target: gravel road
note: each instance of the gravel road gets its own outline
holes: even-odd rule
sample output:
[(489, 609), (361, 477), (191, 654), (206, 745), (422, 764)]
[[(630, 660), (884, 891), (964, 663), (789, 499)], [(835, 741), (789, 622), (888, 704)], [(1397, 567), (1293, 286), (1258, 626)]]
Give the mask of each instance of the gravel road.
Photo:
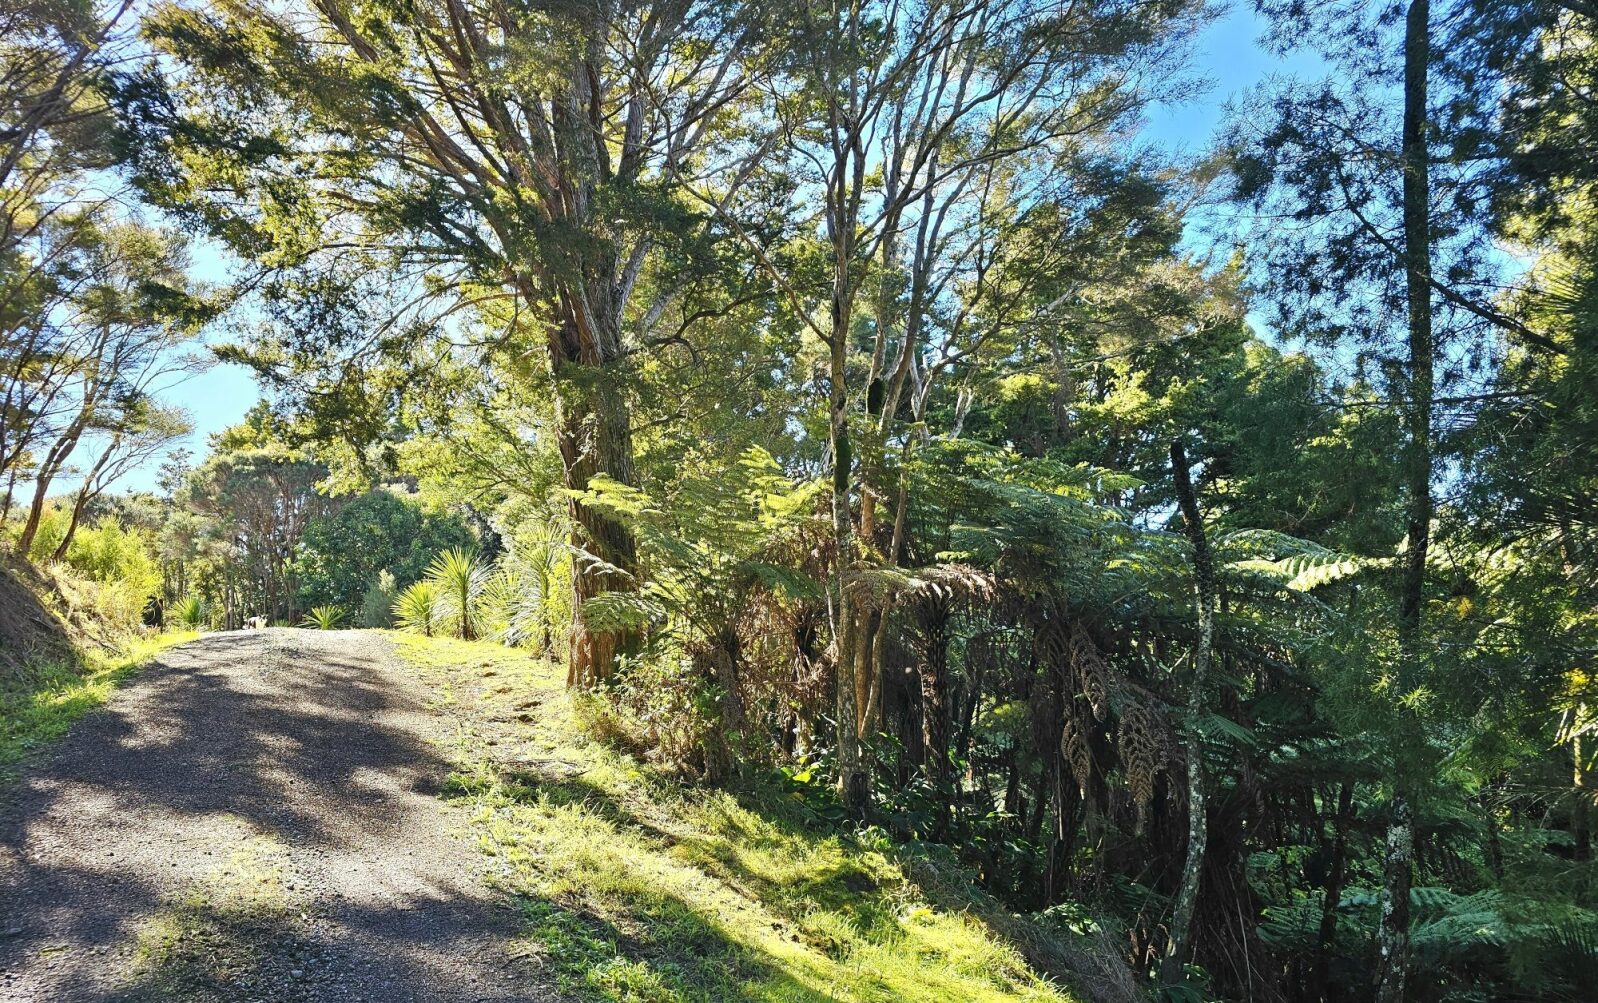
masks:
[(449, 724), (427, 709), (427, 689), (399, 663), (379, 633), (267, 630), (213, 634), (166, 653), (115, 695), (107, 709), (86, 719), (0, 799), (0, 1000), (60, 1003), (112, 1000), (339, 1001), (551, 1001), (559, 998), (515, 944), (517, 917), (480, 882), (484, 860), (458, 831), (435, 793), (450, 769), (432, 743)]

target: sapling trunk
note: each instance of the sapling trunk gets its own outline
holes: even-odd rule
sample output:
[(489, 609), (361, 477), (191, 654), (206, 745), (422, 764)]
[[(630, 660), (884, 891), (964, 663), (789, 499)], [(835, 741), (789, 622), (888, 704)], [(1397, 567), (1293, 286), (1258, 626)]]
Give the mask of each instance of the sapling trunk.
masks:
[(1189, 827), (1187, 853), (1171, 923), (1167, 951), (1160, 968), (1160, 983), (1167, 986), (1178, 985), (1183, 982), (1183, 965), (1188, 946), (1189, 932), (1197, 901), (1207, 841), (1207, 795), (1203, 764), (1201, 720), (1206, 709), (1205, 684), (1213, 643), (1216, 596), (1213, 567), (1184, 448), (1180, 441), (1172, 442), (1171, 457), (1177, 499), (1192, 552), (1199, 638), (1193, 656), (1193, 672), (1184, 724), (1187, 753), (1188, 809)]
[[(1401, 699), (1417, 685), (1423, 626), (1423, 592), (1433, 506), (1431, 494), (1431, 415), (1433, 403), (1434, 346), (1430, 272), (1431, 246), (1427, 128), (1429, 54), (1429, 0), (1412, 0), (1407, 12), (1404, 48), (1404, 106), (1402, 140), (1404, 256), (1408, 320), (1408, 406), (1406, 410), (1406, 548), (1399, 600), (1397, 682)], [(1376, 976), (1377, 1003), (1399, 1003), (1405, 999), (1414, 841), (1411, 749), (1416, 731), (1403, 708), (1396, 711), (1392, 753), (1395, 765), (1385, 851)]]

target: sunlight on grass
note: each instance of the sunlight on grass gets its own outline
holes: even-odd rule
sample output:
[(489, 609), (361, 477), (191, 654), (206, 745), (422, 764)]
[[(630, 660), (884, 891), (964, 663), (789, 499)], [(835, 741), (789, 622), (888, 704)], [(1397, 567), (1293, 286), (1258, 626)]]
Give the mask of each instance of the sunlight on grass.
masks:
[(191, 632), (175, 632), (136, 640), (115, 654), (89, 653), (82, 666), (53, 661), (31, 663), (14, 678), (0, 682), (0, 786), (5, 786), (14, 775), (14, 767), (33, 751), (61, 737), (79, 719), (104, 703), (118, 684), (160, 652), (199, 636)]
[(744, 804), (725, 792), (683, 786), (626, 756), (586, 739), (560, 669), (499, 646), (400, 636), (399, 651), (435, 687), (440, 710), (454, 717), (452, 798), (465, 811), (498, 885), (519, 897), (527, 922), (525, 953), (541, 956), (565, 989), (587, 998), (632, 1003), (727, 1000), (804, 1001), (1062, 1001), (1074, 999), (1032, 972), (1015, 949), (999, 940), (974, 915), (935, 908), (899, 865), (891, 844), (841, 838)]

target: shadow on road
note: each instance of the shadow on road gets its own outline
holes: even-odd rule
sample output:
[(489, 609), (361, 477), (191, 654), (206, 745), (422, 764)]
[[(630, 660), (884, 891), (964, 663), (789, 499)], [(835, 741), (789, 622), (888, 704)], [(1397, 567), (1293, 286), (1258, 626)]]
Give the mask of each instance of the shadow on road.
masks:
[[(213, 635), (165, 654), (116, 697), (110, 709), (82, 721), (0, 804), (0, 999), (210, 998), (204, 984), (190, 984), (179, 994), (159, 965), (194, 954), (188, 939), (247, 934), (253, 946), (211, 951), (222, 959), (202, 976), (262, 987), (261, 999), (441, 999), (548, 999), (546, 991), (479, 984), (485, 980), (517, 981), (501, 961), (518, 922), (472, 879), (480, 859), (449, 834), (432, 796), (450, 769), (427, 739), (427, 691), (391, 663), (386, 641), (372, 634), (262, 631)], [(249, 894), (230, 904), (214, 884), (243, 878), (270, 886), (280, 902)], [(143, 965), (143, 982), (129, 985), (124, 977)]]

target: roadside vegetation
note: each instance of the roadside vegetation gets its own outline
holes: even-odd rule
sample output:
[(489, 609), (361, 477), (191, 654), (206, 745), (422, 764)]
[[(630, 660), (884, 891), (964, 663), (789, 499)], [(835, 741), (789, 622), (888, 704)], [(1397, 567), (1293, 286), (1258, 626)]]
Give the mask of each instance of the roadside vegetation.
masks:
[[(1144, 140), (1154, 113), (1187, 106), (1210, 71), (1194, 47), (1228, 5), (1197, 0), (679, 0), (521, 5), (494, 0), (156, 0), (132, 5), (29, 0), (0, 12), (0, 535), (31, 600), (0, 617), (15, 653), (116, 645), (146, 632), (276, 626), (396, 629), (465, 722), (458, 788), (556, 970), (578, 990), (619, 999), (738, 995), (1052, 994), (1010, 951), (1086, 936), (1106, 950), (1068, 956), (1073, 976), (1184, 1001), (1578, 999), (1598, 980), (1598, 101), (1598, 13), (1572, 0), (1252, 0), (1263, 48), (1297, 57), (1234, 102), (1202, 154)], [(264, 397), (199, 450), (175, 449), (191, 423), (164, 391), (217, 359), (249, 368)], [(48, 734), (98, 686), (45, 659), (14, 679), (18, 734)], [(912, 872), (953, 867), (999, 908), (986, 935)], [(508, 676), (485, 690), (437, 653)], [(220, 260), (226, 279), (197, 281), (194, 249)], [(549, 769), (498, 757), (532, 743)]]
[[(527, 922), (524, 952), (543, 961), (579, 998), (647, 1003), (740, 999), (785, 1000), (1070, 1001), (1081, 997), (1038, 974), (1015, 944), (990, 923), (1025, 925), (976, 889), (947, 853), (903, 848), (878, 829), (843, 834), (831, 825), (837, 805), (819, 789), (776, 774), (739, 796), (682, 783), (679, 777), (593, 739), (587, 716), (597, 711), (594, 700), (566, 691), (560, 665), (480, 643), (408, 636), (398, 650), (438, 692), (438, 709), (455, 720), (455, 740), (447, 751), (458, 765), (445, 794), (466, 820), (495, 883), (515, 897)], [(1061, 945), (1045, 946), (1061, 932), (1033, 929), (1034, 946), (1045, 964)]]
[(177, 632), (133, 640), (115, 652), (90, 651), (79, 658), (42, 657), (28, 659), (0, 674), (0, 790), (14, 782), (17, 769), (29, 756), (65, 734), (74, 722), (103, 705), (119, 683), (167, 648), (198, 637), (194, 632)]

